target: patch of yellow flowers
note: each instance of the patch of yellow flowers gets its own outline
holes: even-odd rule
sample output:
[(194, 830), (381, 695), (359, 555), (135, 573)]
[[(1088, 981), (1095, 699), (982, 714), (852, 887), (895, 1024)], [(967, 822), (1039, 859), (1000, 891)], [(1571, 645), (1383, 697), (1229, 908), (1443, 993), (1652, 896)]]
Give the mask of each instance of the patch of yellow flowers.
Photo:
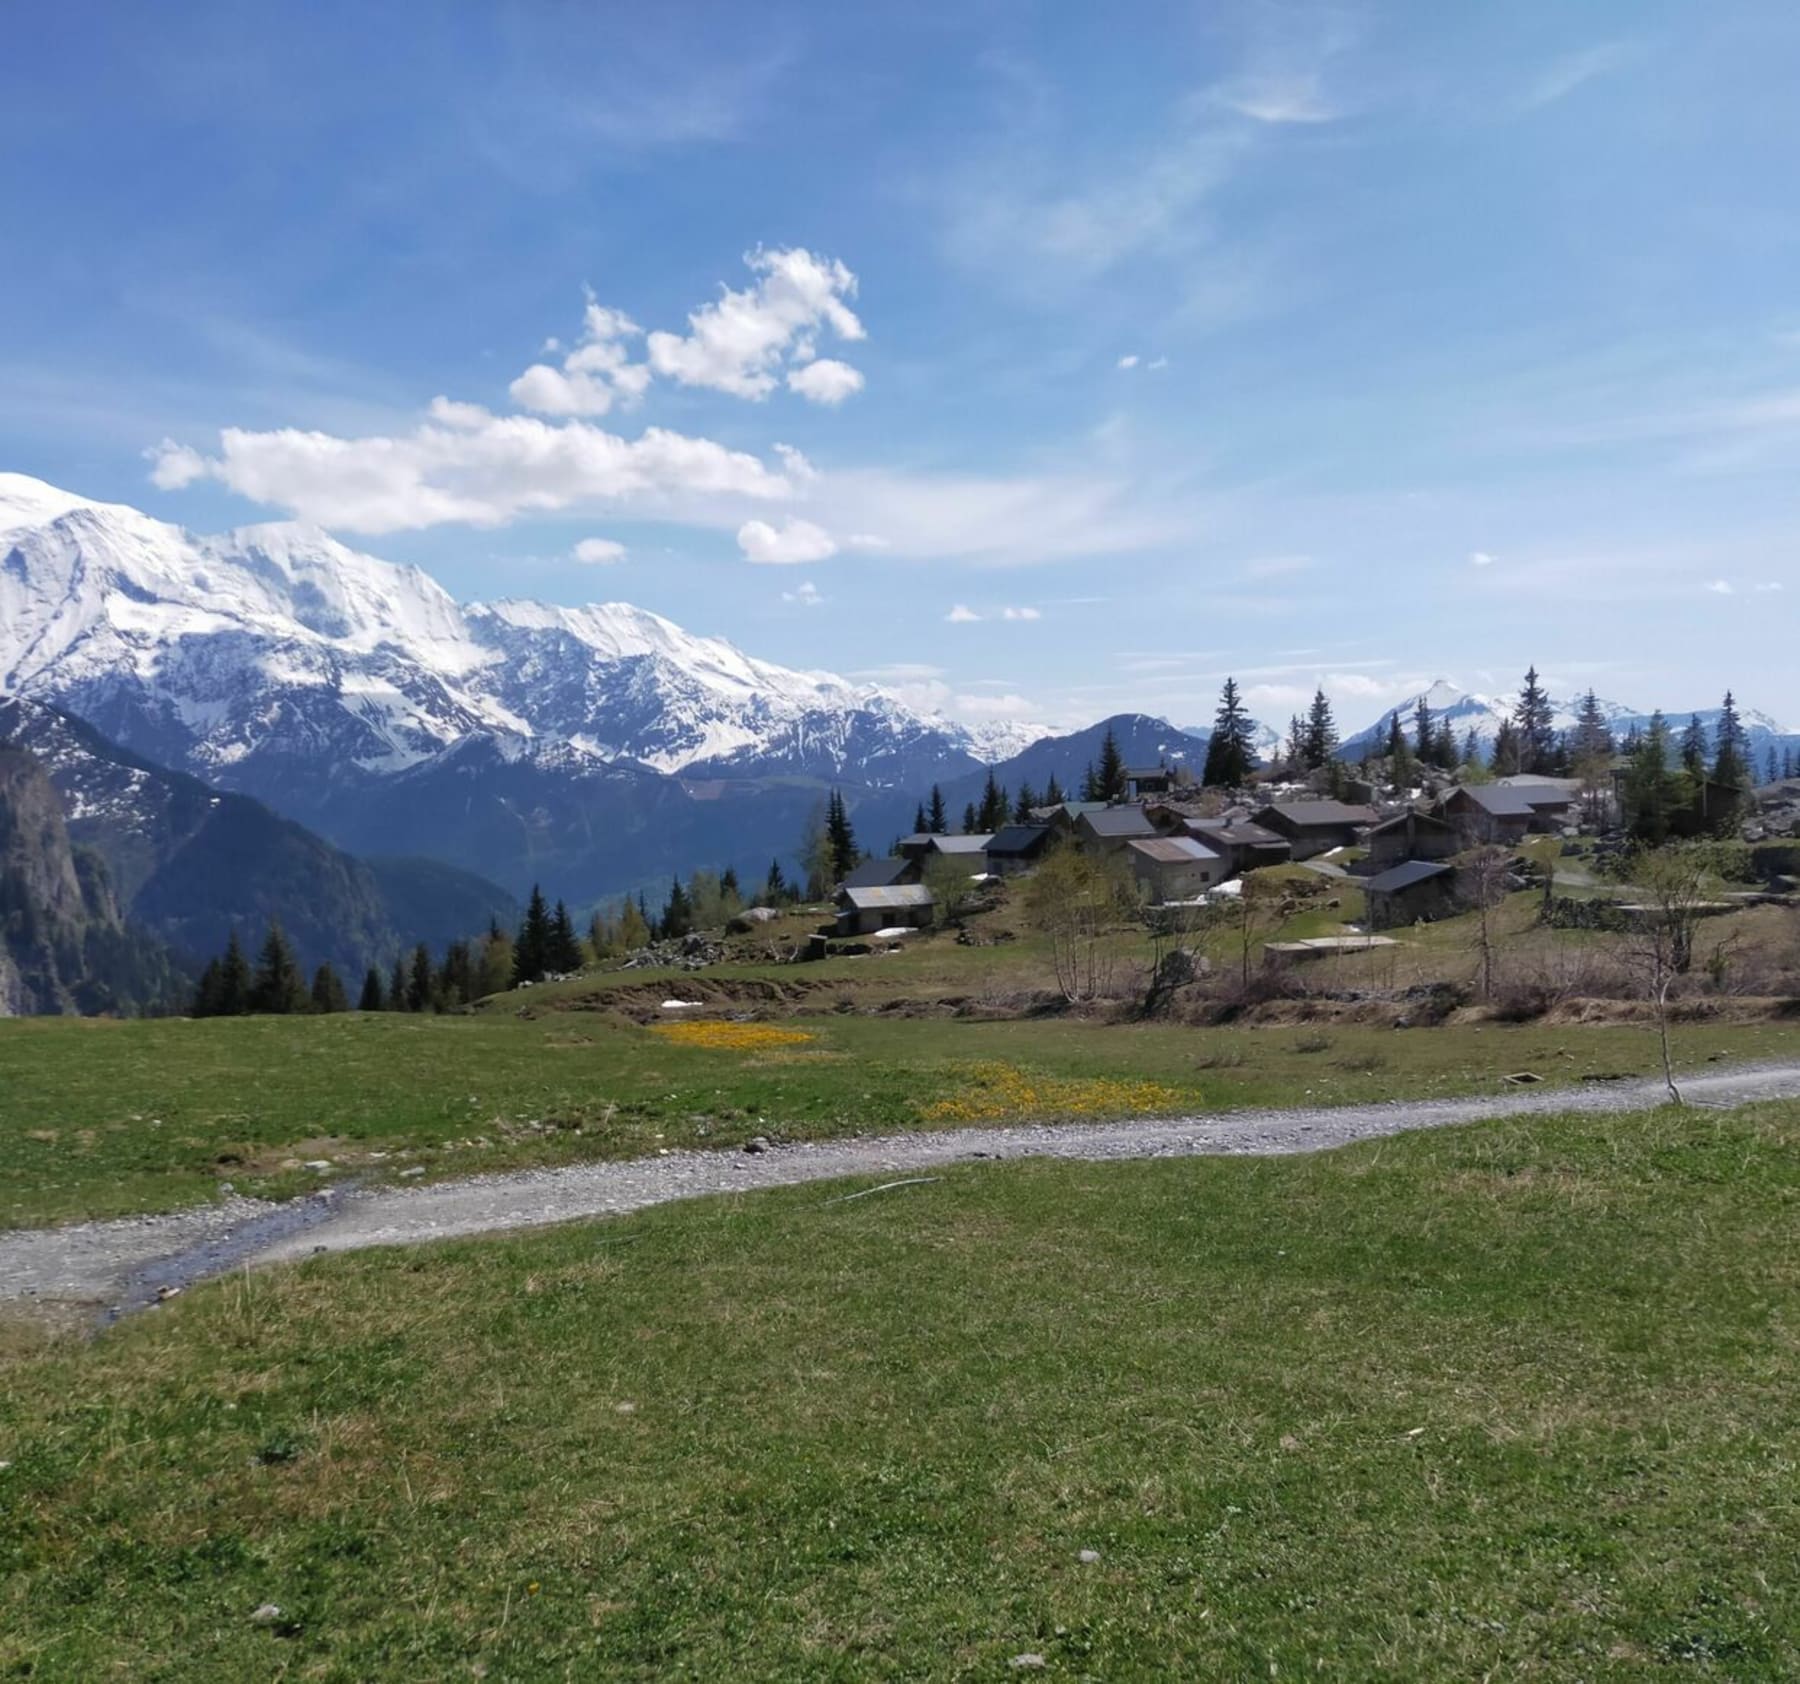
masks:
[(679, 1045), (703, 1047), (714, 1050), (752, 1052), (810, 1042), (815, 1038), (809, 1033), (765, 1024), (722, 1021), (682, 1021), (651, 1026), (651, 1032)]
[(1151, 1081), (1101, 1077), (1081, 1078), (1036, 1075), (1004, 1063), (986, 1062), (966, 1068), (958, 1093), (922, 1108), (921, 1117), (928, 1122), (974, 1122), (1038, 1116), (1125, 1116), (1177, 1109), (1184, 1097), (1175, 1089)]

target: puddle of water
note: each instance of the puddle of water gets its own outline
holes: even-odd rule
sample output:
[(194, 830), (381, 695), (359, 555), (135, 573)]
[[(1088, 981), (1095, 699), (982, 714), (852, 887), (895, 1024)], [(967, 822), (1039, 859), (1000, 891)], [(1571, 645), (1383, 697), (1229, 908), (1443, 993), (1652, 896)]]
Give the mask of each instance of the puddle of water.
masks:
[(249, 1260), (277, 1242), (321, 1224), (337, 1214), (345, 1196), (358, 1184), (350, 1180), (286, 1203), (199, 1243), (140, 1265), (126, 1277), (117, 1302), (100, 1316), (101, 1326), (109, 1326), (124, 1317), (150, 1307), (175, 1292), (224, 1273)]

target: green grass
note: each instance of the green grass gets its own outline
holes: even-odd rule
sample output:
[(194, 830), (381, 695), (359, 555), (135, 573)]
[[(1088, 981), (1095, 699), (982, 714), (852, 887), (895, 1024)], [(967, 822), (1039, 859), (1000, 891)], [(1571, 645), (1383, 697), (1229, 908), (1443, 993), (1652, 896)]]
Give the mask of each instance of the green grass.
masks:
[[(1656, 1047), (1643, 1029), (1452, 1027), (1403, 1033), (1366, 1027), (1244, 1030), (1039, 1020), (991, 1022), (820, 1014), (786, 1021), (815, 1037), (804, 1045), (756, 1055), (683, 1048), (611, 1015), (568, 1011), (525, 1020), (510, 1014), (439, 1018), (399, 1016), (127, 1022), (57, 1019), (0, 1022), (0, 1227), (171, 1208), (209, 1197), (223, 1180), (244, 1191), (279, 1196), (320, 1182), (299, 1164), (328, 1157), (344, 1172), (379, 1178), (416, 1165), (434, 1176), (705, 1146), (734, 1147), (758, 1133), (798, 1140), (971, 1121), (1088, 1116), (1497, 1091), (1503, 1074), (1528, 1068), (1555, 1082), (1595, 1073), (1650, 1072)], [(1677, 1042), (1684, 1061), (1780, 1055), (1794, 1039), (1778, 1026), (1684, 1028)], [(1013, 1101), (994, 1099), (997, 1076)]]
[(936, 1183), (842, 1204), (818, 1187), (694, 1204), (502, 1240), (333, 1258), (211, 1285), (84, 1344), (13, 1358), (0, 1398), (0, 1675), (52, 1680), (994, 1679), (1029, 1652), (1064, 1679), (1512, 1678), (1785, 1680), (1800, 1674), (1800, 1247), (1800, 1106), (1448, 1129), (1304, 1159), (961, 1166)]

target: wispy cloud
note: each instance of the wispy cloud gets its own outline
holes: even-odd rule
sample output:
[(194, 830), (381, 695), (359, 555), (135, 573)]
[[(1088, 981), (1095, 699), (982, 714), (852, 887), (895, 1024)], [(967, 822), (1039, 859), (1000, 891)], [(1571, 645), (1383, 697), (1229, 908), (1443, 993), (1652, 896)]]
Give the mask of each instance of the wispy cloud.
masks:
[(956, 603), (944, 617), (947, 623), (958, 624), (971, 624), (986, 621), (1021, 622), (1033, 622), (1042, 619), (1041, 610), (1032, 606), (1004, 606), (983, 610), (977, 610), (963, 603)]
[(1263, 124), (1315, 124), (1333, 121), (1341, 114), (1324, 96), (1317, 73), (1249, 76), (1222, 85), (1213, 91), (1213, 98), (1224, 108)]
[(805, 581), (790, 591), (782, 591), (781, 600), (789, 604), (809, 608), (820, 606), (827, 600), (811, 581)]
[(1521, 102), (1523, 110), (1536, 110), (1560, 101), (1595, 79), (1617, 70), (1636, 58), (1641, 50), (1636, 42), (1618, 40), (1594, 45), (1559, 57), (1544, 68), (1527, 88)]

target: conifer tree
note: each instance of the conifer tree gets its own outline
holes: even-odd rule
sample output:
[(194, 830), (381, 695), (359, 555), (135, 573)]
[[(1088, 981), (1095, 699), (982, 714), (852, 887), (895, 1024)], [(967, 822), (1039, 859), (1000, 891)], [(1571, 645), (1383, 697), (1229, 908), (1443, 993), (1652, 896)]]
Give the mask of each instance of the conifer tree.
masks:
[(834, 789), (827, 808), (826, 825), (827, 841), (830, 852), (830, 872), (833, 881), (841, 881), (857, 864), (858, 850), (853, 830), (842, 795)]
[(1052, 807), (1061, 805), (1065, 802), (1066, 797), (1054, 770), (1050, 775), (1044, 794), (1043, 805)]
[(534, 884), (514, 947), (513, 986), (541, 981), (549, 967), (551, 926), (549, 909), (539, 885)]
[(1306, 732), (1304, 722), (1299, 714), (1293, 714), (1290, 719), (1285, 748), (1288, 776), (1296, 773), (1304, 768)]
[(974, 803), (970, 802), (965, 807), (962, 822), (961, 833), (965, 835), (977, 834), (978, 820), (977, 812)]
[(1490, 768), (1496, 776), (1509, 776), (1517, 774), (1521, 769), (1522, 748), (1519, 730), (1512, 718), (1501, 720), (1496, 730), (1490, 760)]
[(789, 888), (779, 859), (772, 859), (764, 884), (764, 900), (770, 907), (779, 907), (787, 902), (789, 895)]
[(1202, 783), (1212, 787), (1239, 787), (1247, 783), (1252, 769), (1251, 723), (1234, 678), (1228, 677), (1224, 683), (1203, 768)]
[(995, 773), (990, 766), (984, 788), (978, 816), (979, 830), (992, 835), (1007, 823), (1010, 809), (1005, 790), (998, 784)]
[(1438, 739), (1433, 714), (1426, 694), (1422, 693), (1417, 699), (1414, 712), (1415, 753), (1418, 761), (1423, 764), (1431, 764), (1436, 760)]
[(918, 835), (927, 834), (929, 830), (929, 821), (923, 801), (920, 801), (916, 808), (913, 825), (913, 834)]
[(1659, 710), (1652, 715), (1647, 729), (1639, 735), (1638, 744), (1629, 756), (1621, 792), (1626, 825), (1633, 838), (1652, 847), (1660, 846), (1670, 835), (1679, 792), (1669, 762), (1669, 732), (1663, 716)]
[(348, 1000), (342, 983), (329, 962), (324, 962), (316, 969), (311, 986), (311, 1002), (313, 1011), (320, 1014), (340, 1013), (348, 1010)]
[(1085, 767), (1080, 787), (1079, 799), (1084, 802), (1096, 802), (1102, 799), (1100, 792), (1101, 786), (1099, 777), (1091, 760)]
[(387, 1011), (392, 1012), (404, 1012), (407, 1008), (408, 972), (405, 957), (397, 957), (390, 972), (387, 995)]
[(1322, 769), (1333, 757), (1339, 741), (1330, 703), (1321, 687), (1317, 689), (1303, 726), (1301, 765), (1307, 770)]
[(278, 921), (272, 921), (259, 956), (258, 967), (250, 989), (250, 1010), (261, 1013), (288, 1014), (307, 1009), (307, 997), (304, 983), (292, 950)]
[(434, 1008), (434, 975), (429, 951), (424, 943), (418, 943), (413, 953), (407, 984), (406, 1009), (417, 1014)]
[(1714, 757), (1711, 770), (1713, 790), (1702, 800), (1706, 807), (1704, 816), (1717, 834), (1730, 835), (1736, 831), (1748, 787), (1753, 781), (1747, 737), (1732, 693), (1728, 690), (1724, 696), (1715, 733)]
[(1454, 770), (1459, 762), (1458, 746), (1453, 724), (1448, 716), (1439, 717), (1434, 736), (1433, 751), (1431, 757), (1434, 764), (1445, 770)]
[(217, 1015), (226, 1016), (242, 1015), (251, 1009), (250, 999), (252, 986), (251, 974), (235, 926), (229, 932), (227, 946), (221, 961), (217, 997)]
[(1513, 715), (1516, 737), (1517, 771), (1532, 775), (1543, 775), (1551, 771), (1555, 750), (1554, 711), (1534, 665), (1528, 668)]
[(690, 933), (692, 928), (692, 909), (690, 897), (678, 877), (672, 877), (669, 893), (658, 926), (659, 937), (664, 940), (678, 939)]
[(384, 996), (381, 976), (378, 968), (371, 966), (366, 970), (357, 1007), (360, 1012), (378, 1012), (384, 1010)]
[(1696, 782), (1706, 776), (1707, 743), (1705, 731), (1698, 714), (1691, 714), (1680, 741), (1679, 757), (1682, 768)]
[(635, 902), (628, 898), (623, 905), (618, 926), (618, 939), (621, 950), (627, 953), (638, 951), (647, 945), (650, 939), (649, 921), (643, 915), (641, 899)]
[(569, 974), (580, 970), (582, 962), (581, 950), (571, 917), (564, 902), (558, 899), (551, 918), (547, 954), (547, 969), (558, 974)]
[(1097, 775), (1098, 792), (1092, 799), (1114, 802), (1122, 801), (1126, 796), (1127, 783), (1123, 758), (1113, 728), (1109, 725), (1104, 733)]
[(471, 1003), (478, 995), (475, 965), (468, 942), (458, 939), (447, 946), (443, 961), (437, 972), (434, 990), (436, 998), (449, 1007), (463, 1006)]
[(1459, 759), (1459, 765), (1473, 766), (1478, 762), (1480, 754), (1480, 740), (1476, 726), (1469, 726), (1465, 732)]
[(1777, 749), (1771, 744), (1767, 751), (1765, 763), (1765, 771), (1764, 782), (1771, 784), (1777, 782), (1781, 775), (1781, 758)]
[(207, 1018), (221, 1015), (219, 1008), (221, 965), (219, 958), (215, 957), (208, 961), (199, 979), (190, 1009), (190, 1016), (197, 1018)]
[(1040, 805), (1039, 798), (1028, 782), (1021, 781), (1013, 801), (1012, 821), (1021, 824), (1031, 822), (1033, 810)]
[(945, 802), (940, 787), (934, 783), (931, 791), (926, 828), (926, 833), (940, 835), (947, 833), (948, 822)]
[(1580, 701), (1570, 749), (1571, 762), (1577, 764), (1586, 761), (1609, 760), (1615, 751), (1613, 735), (1595, 692), (1591, 687)]

